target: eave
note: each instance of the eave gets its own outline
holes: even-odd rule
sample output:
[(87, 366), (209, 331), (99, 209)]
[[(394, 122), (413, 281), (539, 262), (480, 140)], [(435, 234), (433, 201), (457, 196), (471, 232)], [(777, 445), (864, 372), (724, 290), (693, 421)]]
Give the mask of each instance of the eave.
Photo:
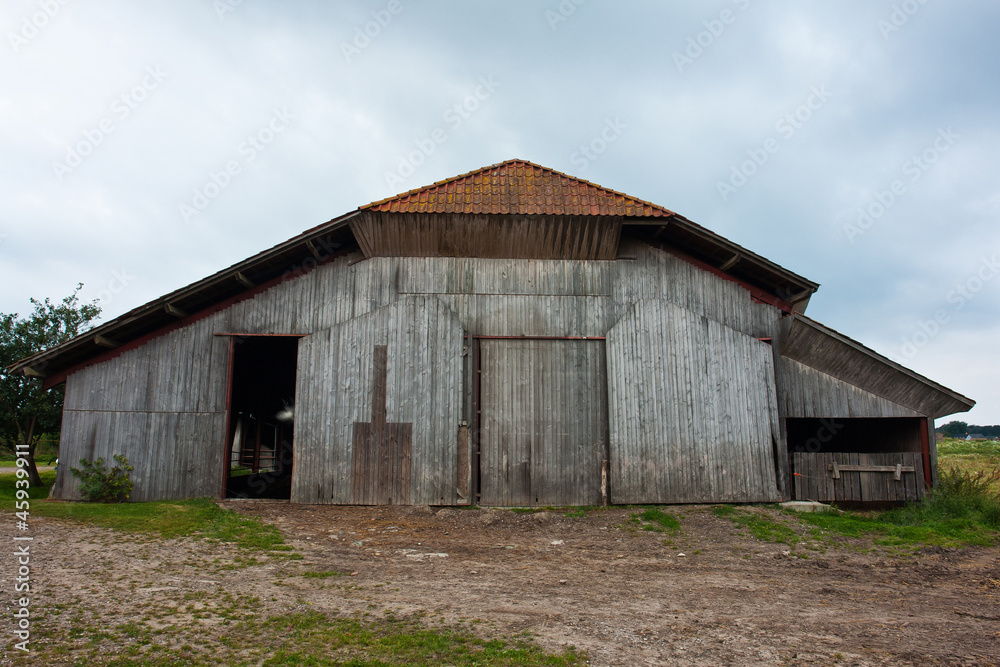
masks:
[(63, 382), (67, 374), (85, 366), (112, 357), (153, 337), (191, 323), (218, 311), (222, 307), (250, 297), (277, 282), (297, 276), (347, 250), (356, 249), (349, 227), (349, 220), (358, 213), (352, 212), (322, 224), (286, 241), (203, 279), (158, 298), (100, 325), (75, 338), (19, 361), (6, 368), (9, 372), (44, 378), (46, 387)]
[(975, 405), (975, 401), (893, 361), (858, 342), (800, 313), (782, 319), (781, 355), (793, 359), (867, 391), (914, 410), (929, 417), (937, 418), (969, 410)]

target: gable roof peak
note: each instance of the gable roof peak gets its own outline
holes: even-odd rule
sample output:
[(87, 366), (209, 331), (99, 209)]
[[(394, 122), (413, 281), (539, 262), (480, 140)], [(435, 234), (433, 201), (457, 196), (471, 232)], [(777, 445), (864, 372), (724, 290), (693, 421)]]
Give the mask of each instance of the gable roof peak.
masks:
[(646, 217), (674, 217), (675, 213), (663, 207), (523, 159), (510, 159), (362, 206), (361, 211), (420, 213), (513, 214), (524, 215), (580, 215)]

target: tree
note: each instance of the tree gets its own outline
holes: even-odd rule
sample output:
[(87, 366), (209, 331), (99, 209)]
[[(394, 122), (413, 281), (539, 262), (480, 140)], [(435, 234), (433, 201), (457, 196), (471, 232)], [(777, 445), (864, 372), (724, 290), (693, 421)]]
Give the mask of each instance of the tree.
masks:
[(56, 433), (60, 429), (64, 392), (62, 385), (47, 390), (43, 388), (41, 380), (10, 372), (9, 367), (18, 361), (71, 339), (90, 328), (101, 312), (97, 302), (81, 303), (77, 295), (82, 286), (81, 282), (71, 295), (54, 304), (47, 298), (42, 302), (30, 298), (34, 310), (30, 317), (21, 318), (16, 314), (0, 314), (0, 444), (13, 451), (24, 452), (31, 486), (43, 486), (34, 459), (36, 446), (44, 433)]
[(968, 423), (961, 421), (952, 421), (940, 427), (940, 430), (945, 436), (954, 438), (966, 435), (968, 432)]

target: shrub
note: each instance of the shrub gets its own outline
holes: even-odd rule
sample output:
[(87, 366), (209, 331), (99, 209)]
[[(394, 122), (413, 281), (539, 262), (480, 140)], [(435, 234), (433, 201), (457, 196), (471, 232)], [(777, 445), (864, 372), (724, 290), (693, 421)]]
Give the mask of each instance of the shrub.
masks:
[(1000, 496), (990, 488), (1000, 474), (1000, 469), (989, 472), (983, 471), (975, 473), (950, 468), (940, 470), (938, 487), (932, 491), (924, 502), (889, 511), (883, 515), (884, 519), (892, 523), (905, 526), (924, 525), (934, 526), (943, 531), (977, 526), (995, 531), (1000, 530)]
[(1000, 496), (992, 490), (992, 486), (1000, 477), (1000, 467), (988, 472), (984, 470), (974, 473), (966, 471), (962, 471), (955, 467), (940, 471), (938, 487), (935, 493), (940, 496), (1000, 500)]
[(84, 500), (92, 502), (113, 503), (127, 500), (133, 488), (133, 483), (129, 478), (128, 473), (134, 469), (128, 462), (124, 455), (117, 454), (112, 457), (117, 465), (108, 470), (105, 465), (104, 459), (99, 457), (92, 462), (85, 459), (79, 460), (83, 469), (71, 468), (72, 475), (81, 478), (80, 492)]

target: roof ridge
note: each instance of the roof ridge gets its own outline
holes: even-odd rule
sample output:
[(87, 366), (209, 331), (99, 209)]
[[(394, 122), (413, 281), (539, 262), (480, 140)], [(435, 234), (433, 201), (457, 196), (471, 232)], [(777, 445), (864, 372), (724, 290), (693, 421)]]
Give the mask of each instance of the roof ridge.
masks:
[[(453, 202), (457, 204), (474, 204), (477, 197), (502, 198), (506, 204), (515, 203), (531, 206), (529, 193), (520, 188), (513, 192), (507, 190), (498, 183), (486, 183), (485, 187), (473, 188), (463, 193), (456, 183), (510, 167), (523, 166), (565, 180), (574, 186), (569, 197), (578, 198), (580, 202), (594, 208), (600, 207), (597, 199), (602, 193), (621, 207), (631, 204), (652, 209), (653, 213), (639, 213), (639, 215), (674, 216), (675, 212), (662, 206), (543, 165), (519, 158), (512, 158), (393, 195), (358, 207), (359, 211), (379, 209), (395, 202), (414, 201), (428, 203), (433, 194), (441, 193), (449, 198), (449, 203), (456, 199), (465, 200)], [(547, 204), (554, 204), (560, 193), (554, 192), (548, 187), (541, 187), (537, 194)], [(579, 191), (580, 186), (598, 191)], [(466, 196), (454, 197), (461, 194)]]

